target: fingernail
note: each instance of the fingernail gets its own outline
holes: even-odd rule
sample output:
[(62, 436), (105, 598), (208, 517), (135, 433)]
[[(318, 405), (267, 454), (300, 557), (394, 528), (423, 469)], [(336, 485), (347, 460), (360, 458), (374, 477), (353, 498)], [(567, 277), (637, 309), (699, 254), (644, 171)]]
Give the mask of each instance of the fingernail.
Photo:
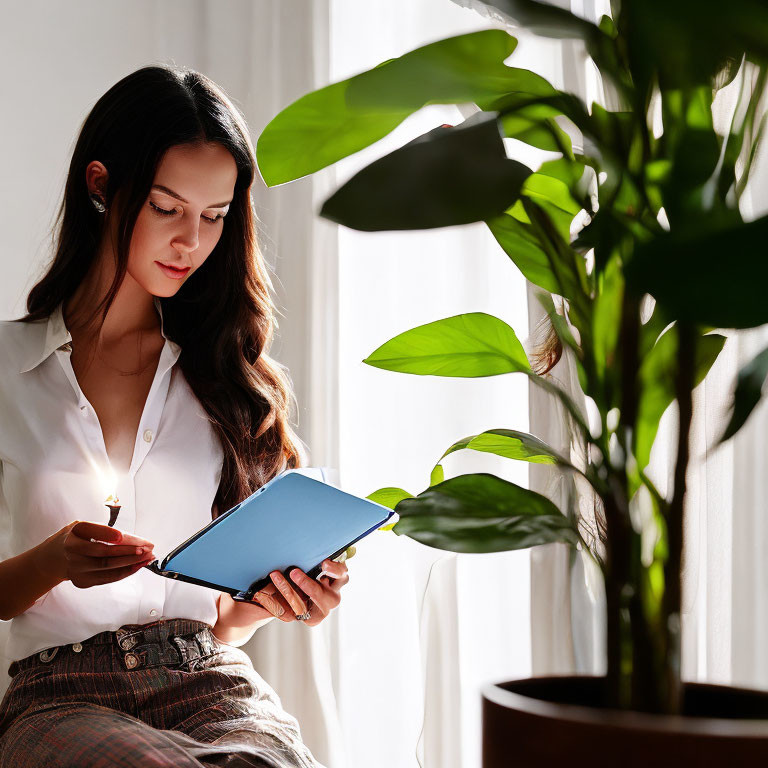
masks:
[(270, 574), (274, 581), (282, 582), (286, 581), (285, 580), (283, 576), (282, 573), (278, 572), (272, 572), (274, 573)]
[(300, 578), (303, 574), (297, 569), (293, 569), (290, 573), (291, 578), (295, 580)]

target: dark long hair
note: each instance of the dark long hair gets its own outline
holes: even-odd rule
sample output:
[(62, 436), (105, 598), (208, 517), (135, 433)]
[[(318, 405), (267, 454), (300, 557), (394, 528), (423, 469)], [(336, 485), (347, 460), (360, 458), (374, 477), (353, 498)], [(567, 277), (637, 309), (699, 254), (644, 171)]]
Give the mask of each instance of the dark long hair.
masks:
[(215, 500), (214, 517), (238, 503), (283, 469), (301, 466), (300, 441), (290, 426), (290, 406), (295, 400), (287, 371), (267, 355), (277, 323), (271, 294), (272, 284), (258, 244), (256, 216), (250, 190), (255, 174), (255, 156), (244, 118), (222, 89), (202, 74), (179, 66), (161, 65), (143, 67), (120, 80), (99, 99), (84, 122), (73, 153), (62, 202), (56, 215), (53, 262), (28, 294), (25, 323), (46, 318), (75, 292), (94, 262), (104, 230), (104, 218), (90, 203), (86, 182), (86, 166), (95, 159), (107, 167), (106, 205), (117, 219), (116, 276), (103, 302), (102, 323), (125, 275), (134, 223), (148, 196), (162, 155), (172, 146), (214, 141), (230, 151), (238, 171), (234, 194), (218, 245), (173, 297), (161, 298), (165, 334), (182, 347), (178, 364), (213, 425), (224, 452), (222, 476)]

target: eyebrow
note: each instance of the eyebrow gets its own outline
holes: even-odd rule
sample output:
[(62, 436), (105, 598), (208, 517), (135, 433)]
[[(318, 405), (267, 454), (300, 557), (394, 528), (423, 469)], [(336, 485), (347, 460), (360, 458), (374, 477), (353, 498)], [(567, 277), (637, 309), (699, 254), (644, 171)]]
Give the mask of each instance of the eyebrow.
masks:
[[(187, 200), (169, 188), (162, 185), (153, 185), (152, 190), (158, 190), (184, 203), (190, 203)], [(232, 200), (229, 201), (212, 204), (206, 207), (211, 208), (225, 207), (230, 204)]]

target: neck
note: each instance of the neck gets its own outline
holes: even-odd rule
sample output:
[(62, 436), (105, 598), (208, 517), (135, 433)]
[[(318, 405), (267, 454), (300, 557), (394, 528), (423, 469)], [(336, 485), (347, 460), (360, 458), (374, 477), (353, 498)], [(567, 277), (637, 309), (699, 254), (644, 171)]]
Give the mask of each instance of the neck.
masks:
[(63, 308), (65, 324), (72, 334), (98, 334), (99, 341), (108, 345), (127, 337), (160, 331), (160, 321), (154, 303), (154, 296), (149, 293), (126, 272), (113, 302), (109, 308), (103, 325), (99, 329), (100, 313), (95, 315), (94, 310), (106, 296), (114, 278), (116, 267), (114, 255), (102, 253), (75, 292), (66, 302)]

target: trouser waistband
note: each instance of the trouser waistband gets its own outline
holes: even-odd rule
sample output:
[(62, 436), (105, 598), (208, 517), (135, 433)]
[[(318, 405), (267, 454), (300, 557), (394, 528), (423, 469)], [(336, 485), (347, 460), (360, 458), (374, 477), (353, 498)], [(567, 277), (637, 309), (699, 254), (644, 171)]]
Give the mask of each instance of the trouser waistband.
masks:
[(218, 643), (213, 635), (211, 626), (201, 621), (175, 618), (158, 620), (145, 624), (126, 624), (116, 630), (105, 631), (78, 642), (51, 647), (11, 663), (8, 674), (12, 677), (22, 670), (49, 664), (70, 654), (82, 654), (94, 651), (103, 646), (112, 646), (121, 658), (125, 668), (129, 670), (161, 666), (177, 666), (213, 655), (219, 650)]

